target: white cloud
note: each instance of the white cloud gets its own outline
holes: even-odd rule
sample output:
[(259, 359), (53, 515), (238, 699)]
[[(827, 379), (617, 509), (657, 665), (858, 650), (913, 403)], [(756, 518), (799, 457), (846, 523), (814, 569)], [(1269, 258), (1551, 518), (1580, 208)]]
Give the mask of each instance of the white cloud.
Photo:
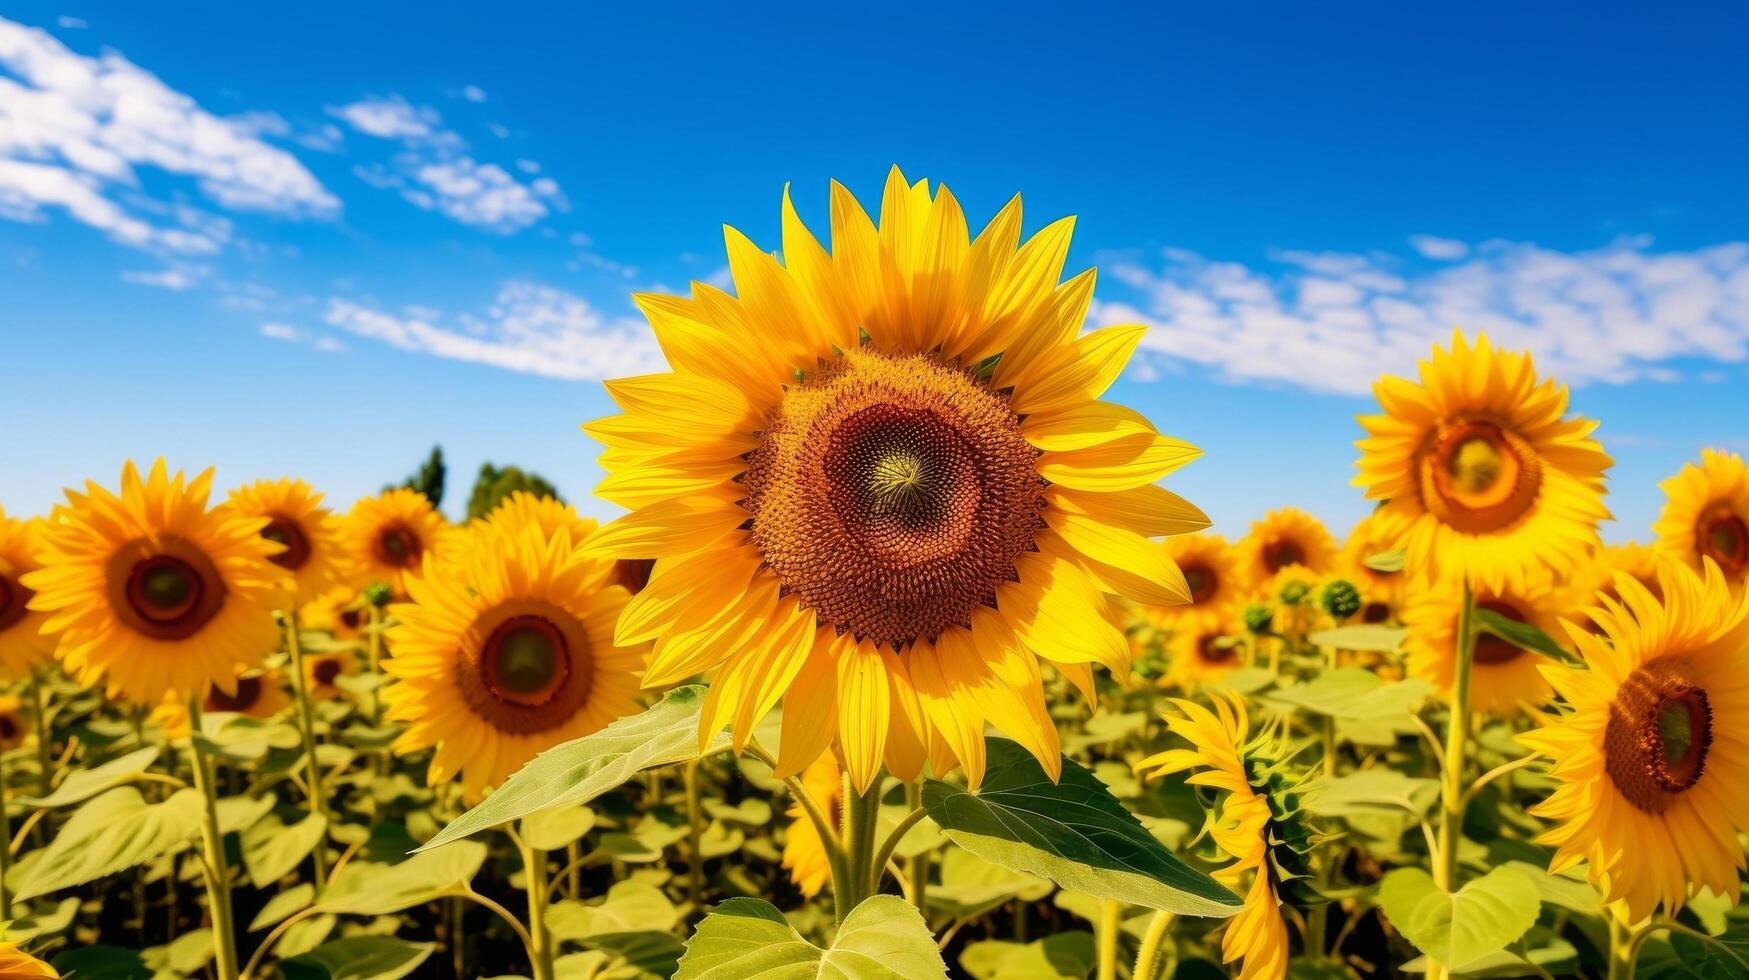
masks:
[(1464, 259), (1469, 254), (1469, 246), (1461, 241), (1428, 235), (1415, 235), (1410, 237), (1409, 242), (1423, 257), (1438, 261), (1454, 261)]
[(80, 30), (86, 28), (88, 25), (86, 21), (80, 18), (66, 15), (62, 15), (58, 17), (56, 22), (59, 27), (70, 30)]
[(461, 92), (463, 98), (467, 101), (473, 103), (482, 103), (486, 101), (487, 97), (486, 93), (479, 86), (470, 84), (464, 87)]
[(290, 342), (298, 342), (303, 334), (295, 327), (287, 324), (274, 322), (260, 324), (260, 333), (263, 337)]
[[(298, 217), (332, 217), (341, 205), (295, 157), (260, 140), (260, 119), (237, 121), (219, 118), (115, 52), (89, 57), (75, 53), (46, 32), (0, 18), (0, 217), (22, 221), (44, 221), (44, 209), (54, 208), (128, 246), (158, 251), (196, 253), (215, 252), (222, 242), (198, 229), (161, 227), (136, 212), (165, 210), (141, 190), (140, 167), (194, 179), (201, 193), (223, 208)], [(133, 208), (118, 202), (125, 194)]]
[(120, 277), (125, 281), (135, 284), (181, 292), (198, 285), (211, 271), (205, 267), (187, 266), (179, 266), (156, 271), (135, 270), (123, 271)]
[(441, 117), (435, 110), (428, 107), (415, 107), (398, 94), (385, 97), (372, 97), (342, 106), (329, 108), (329, 112), (363, 134), (384, 139), (428, 139), (440, 132)]
[(648, 326), (631, 318), (609, 319), (580, 296), (532, 281), (506, 282), (484, 314), (444, 318), (427, 309), (408, 310), (398, 315), (342, 298), (331, 299), (324, 319), (329, 325), (406, 350), (499, 367), (513, 371), (569, 380), (597, 380), (660, 370), (663, 362)]
[(336, 338), (325, 334), (315, 334), (293, 325), (282, 322), (263, 322), (259, 328), (260, 335), (266, 338), (296, 344), (306, 344), (318, 351), (326, 353), (338, 353), (347, 350), (346, 345)]
[(1434, 343), (1446, 343), (1453, 328), (1486, 333), (1503, 347), (1532, 350), (1541, 368), (1573, 383), (1675, 379), (1678, 358), (1739, 362), (1749, 356), (1749, 243), (1734, 242), (1686, 252), (1654, 252), (1643, 237), (1588, 251), (1565, 253), (1530, 244), (1498, 241), (1481, 244), (1463, 261), (1419, 272), (1388, 256), (1298, 252), (1278, 253), (1279, 268), (1266, 271), (1169, 249), (1157, 267), (1122, 261), (1111, 268), (1114, 277), (1136, 292), (1135, 302), (1101, 301), (1095, 312), (1096, 323), (1145, 322), (1152, 326), (1142, 346), (1168, 359), (1217, 368), (1228, 381), (1284, 384), (1337, 394), (1364, 395), (1380, 373), (1410, 374)]

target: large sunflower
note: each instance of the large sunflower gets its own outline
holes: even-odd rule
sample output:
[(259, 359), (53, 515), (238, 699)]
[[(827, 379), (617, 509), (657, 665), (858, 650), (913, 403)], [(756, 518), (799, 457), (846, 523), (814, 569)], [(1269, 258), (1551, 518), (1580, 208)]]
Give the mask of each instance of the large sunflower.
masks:
[(1192, 446), (1162, 436), (1138, 413), (1096, 400), (1120, 373), (1144, 329), (1126, 325), (1080, 334), (1094, 283), (1092, 271), (1058, 284), (1073, 222), (1060, 220), (1021, 245), (1018, 197), (973, 240), (955, 197), (892, 172), (888, 179), (878, 228), (844, 187), (831, 188), (832, 253), (814, 239), (784, 195), (782, 263), (730, 228), (726, 243), (737, 296), (695, 282), (692, 297), (639, 296), (673, 371), (608, 384), (624, 414), (585, 427), (607, 446), (600, 495), (634, 511), (599, 531), (584, 547), (605, 557), (658, 559), (648, 586), (627, 608), (619, 639), (657, 641), (645, 685), (657, 686), (719, 667), (700, 732), (731, 724), (738, 745), (781, 697), (785, 705), (779, 770), (799, 773), (836, 739), (857, 786), (870, 784), (884, 758), (896, 773), (914, 772), (921, 746), (933, 746), (979, 780), (986, 723), (1020, 739), (1054, 773), (1060, 752), (1045, 706), (1038, 660), (1057, 662), (1084, 688), (1093, 662), (1127, 671), (1129, 647), (1107, 612), (1108, 593), (1155, 605), (1186, 601), (1190, 590), (1164, 550), (1148, 538), (1206, 527), (1201, 512), (1153, 483), (1199, 454)]
[[(782, 854), (782, 864), (805, 897), (811, 898), (818, 893), (830, 878), (830, 862), (825, 846), (813, 821), (807, 817), (800, 802), (793, 802), (787, 811), (790, 818)], [(803, 785), (836, 826), (841, 819), (843, 787), (842, 773), (835, 757), (829, 752), (824, 752), (802, 774)]]
[(1185, 783), (1221, 792), (1207, 830), (1221, 851), (1236, 859), (1213, 876), (1235, 890), (1250, 876), (1243, 909), (1227, 924), (1222, 942), (1223, 962), (1242, 961), (1238, 975), (1243, 980), (1278, 979), (1286, 975), (1290, 942), (1281, 909), (1279, 867), (1271, 848), (1282, 840), (1270, 799), (1254, 789), (1249, 754), (1252, 746), (1243, 699), (1214, 698), (1215, 712), (1185, 699), (1172, 699), (1179, 713), (1165, 715), (1169, 730), (1190, 742), (1190, 748), (1171, 749), (1140, 760), (1135, 767), (1140, 774), (1157, 776), (1192, 770)]
[(212, 475), (210, 468), (189, 482), (179, 470), (173, 477), (160, 458), (143, 481), (131, 460), (123, 467), (120, 496), (88, 480), (85, 493), (67, 490), (68, 503), (57, 507), (42, 536), (41, 569), (24, 575), (24, 584), (37, 592), (29, 607), (51, 613), (43, 628), (58, 635), (57, 657), (83, 685), (105, 684), (110, 694), (153, 707), (172, 691), (184, 699), (214, 687), (234, 692), (238, 669), (254, 665), (277, 645), (278, 629), (272, 611), (283, 603), (290, 584), (284, 570), (269, 560), (281, 548), (259, 534), (265, 519), (208, 509)]
[(1689, 464), (1659, 485), (1666, 495), (1666, 503), (1654, 525), (1659, 550), (1699, 570), (1705, 557), (1712, 559), (1735, 586), (1749, 582), (1749, 469), (1741, 455), (1705, 448), (1699, 465)]
[(1560, 824), (1541, 839), (1555, 846), (1554, 871), (1587, 861), (1589, 876), (1608, 901), (1626, 901), (1632, 920), (1644, 919), (1659, 905), (1674, 914), (1697, 886), (1736, 901), (1745, 857), (1738, 835), (1749, 830), (1749, 594), (1736, 595), (1715, 564), (1708, 562), (1703, 576), (1672, 560), (1660, 568), (1663, 602), (1626, 573), (1615, 578), (1621, 601), (1599, 596), (1600, 608), (1592, 613), (1604, 629), (1602, 638), (1576, 626), (1568, 630), (1590, 669), (1550, 665), (1543, 672), (1571, 708), (1562, 718), (1520, 739), (1554, 760), (1555, 792), (1531, 812)]
[(1602, 502), (1604, 475), (1612, 460), (1591, 436), (1596, 423), (1567, 415), (1568, 389), (1551, 379), (1539, 381), (1529, 354), (1498, 351), (1481, 335), (1473, 348), (1455, 331), (1450, 352), (1435, 346), (1430, 359), (1420, 363), (1420, 384), (1388, 375), (1373, 386), (1384, 414), (1357, 419), (1369, 435), (1355, 444), (1362, 451), (1354, 484), (1365, 488), (1367, 498), (1385, 502), (1373, 515), (1378, 538), (1404, 547), (1406, 564), (1415, 574), (1496, 589), (1521, 582), (1530, 569), (1545, 565), (1560, 573), (1580, 566), (1598, 541), (1597, 524), (1611, 516)]
[(1406, 590), (1409, 573), (1407, 569), (1381, 570), (1367, 565), (1368, 560), (1391, 550), (1391, 545), (1380, 538), (1371, 515), (1358, 522), (1350, 532), (1337, 557), (1335, 572), (1356, 586), (1361, 595), (1362, 605), (1357, 620), (1364, 623), (1382, 623), (1396, 619)]
[[(1438, 691), (1450, 695), (1455, 679), (1459, 621), (1463, 606), (1461, 586), (1448, 582), (1432, 583), (1418, 578), (1411, 586), (1400, 617), (1407, 632), (1404, 644), (1406, 671), (1430, 681)], [(1550, 662), (1547, 656), (1520, 648), (1477, 627), (1471, 675), (1471, 709), (1501, 716), (1513, 713), (1524, 703), (1539, 707), (1552, 693), (1539, 668)], [(1558, 641), (1561, 637), (1560, 616), (1567, 611), (1564, 597), (1545, 572), (1533, 572), (1517, 587), (1475, 590), (1475, 605), (1505, 618), (1533, 625)]]
[(400, 487), (358, 500), (342, 522), (343, 542), (348, 551), (350, 570), (358, 586), (385, 583), (398, 597), (406, 594), (406, 578), (420, 569), (423, 556), (443, 549), (446, 537), (452, 530), (444, 518), (421, 492)]
[(1145, 613), (1152, 624), (1163, 629), (1198, 631), (1226, 626), (1232, 621), (1247, 598), (1245, 581), (1237, 554), (1223, 537), (1210, 533), (1197, 533), (1168, 538), (1165, 545), (1168, 554), (1183, 573), (1189, 592), (1189, 601), (1183, 604), (1149, 607)]
[(304, 602), (317, 596), (341, 577), (343, 552), (337, 519), (322, 505), (323, 497), (302, 480), (282, 479), (258, 481), (233, 490), (223, 506), (241, 516), (266, 519), (260, 535), (284, 547), (269, 560), (290, 572), (296, 586), (294, 600)]
[(1337, 551), (1333, 536), (1318, 518), (1298, 508), (1284, 507), (1272, 511), (1253, 523), (1247, 536), (1238, 543), (1242, 570), (1253, 584), (1262, 584), (1286, 568), (1297, 564), (1317, 575), (1333, 569)]
[(451, 547), (425, 556), (421, 572), (406, 579), (410, 602), (390, 606), (398, 623), (389, 633), (395, 653), (382, 667), (396, 681), (382, 693), (390, 718), (408, 723), (395, 748), (403, 753), (436, 746), (427, 777), (434, 786), (460, 772), (465, 795), (476, 800), (545, 748), (597, 731), (637, 708), (638, 674), (644, 659), (639, 647), (614, 643), (613, 626), (629, 595), (608, 581), (612, 562), (588, 558), (576, 550), (568, 527), (546, 534), (535, 524), (511, 520), (473, 524)]
[(48, 614), (28, 608), (34, 593), (21, 582), (22, 576), (40, 567), (39, 525), (35, 522), (10, 518), (0, 508), (0, 677), (16, 678), (26, 676), (35, 665), (51, 659), (55, 646), (54, 640), (40, 633)]

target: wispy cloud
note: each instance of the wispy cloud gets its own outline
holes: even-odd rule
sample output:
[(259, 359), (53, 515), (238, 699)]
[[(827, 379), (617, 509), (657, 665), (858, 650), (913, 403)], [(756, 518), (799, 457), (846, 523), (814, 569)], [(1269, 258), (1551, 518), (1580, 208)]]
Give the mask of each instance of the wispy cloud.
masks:
[(262, 337), (289, 343), (306, 344), (319, 351), (331, 353), (343, 352), (347, 349), (344, 343), (332, 336), (325, 334), (317, 334), (283, 322), (268, 322), (260, 324), (259, 331)]
[(324, 319), (329, 325), (405, 350), (494, 366), (518, 372), (571, 380), (595, 380), (660, 370), (663, 362), (647, 325), (630, 318), (610, 319), (580, 296), (548, 285), (526, 281), (506, 282), (484, 313), (447, 316), (438, 311), (419, 308), (392, 313), (345, 298), (331, 298)]
[(56, 209), (128, 246), (169, 253), (212, 253), (222, 244), (200, 229), (156, 223), (139, 211), (159, 211), (141, 188), (140, 167), (193, 179), (201, 194), (224, 209), (299, 217), (333, 217), (341, 204), (294, 156), (259, 139), (257, 130), (217, 117), (112, 50), (94, 58), (76, 54), (45, 31), (0, 18), (0, 217), (20, 221), (47, 221), (46, 209)]
[(1749, 354), (1749, 242), (1732, 242), (1691, 251), (1654, 251), (1648, 238), (1629, 238), (1589, 251), (1562, 252), (1527, 243), (1492, 241), (1470, 246), (1444, 240), (1420, 239), (1415, 247), (1424, 257), (1443, 260), (1430, 267), (1379, 254), (1280, 252), (1269, 270), (1214, 260), (1187, 251), (1168, 248), (1155, 263), (1120, 261), (1110, 267), (1115, 278), (1135, 291), (1136, 300), (1100, 302), (1094, 319), (1100, 323), (1143, 321), (1152, 325), (1142, 344), (1166, 358), (1217, 368), (1230, 381), (1276, 383), (1338, 394), (1365, 394), (1379, 373), (1408, 373), (1434, 342), (1445, 342), (1454, 327), (1485, 332), (1506, 347), (1532, 350), (1542, 367), (1573, 383), (1674, 379), (1674, 361), (1687, 358), (1739, 363)]
[(121, 279), (130, 283), (178, 292), (185, 291), (201, 283), (210, 273), (210, 269), (203, 266), (176, 266), (156, 271), (130, 270), (121, 272)]

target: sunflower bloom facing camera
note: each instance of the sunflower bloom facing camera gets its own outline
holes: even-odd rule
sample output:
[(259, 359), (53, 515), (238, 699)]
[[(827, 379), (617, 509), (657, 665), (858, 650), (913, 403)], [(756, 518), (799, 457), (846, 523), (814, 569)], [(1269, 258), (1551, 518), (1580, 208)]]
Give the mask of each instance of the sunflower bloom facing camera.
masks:
[[(1461, 589), (1449, 583), (1432, 583), (1420, 580), (1412, 584), (1400, 616), (1407, 633), (1404, 643), (1406, 672), (1430, 681), (1443, 696), (1451, 696), (1458, 666), (1458, 634), (1463, 605)], [(1473, 710), (1499, 716), (1513, 714), (1524, 704), (1539, 706), (1548, 700), (1551, 690), (1540, 669), (1551, 661), (1544, 655), (1521, 648), (1496, 635), (1482, 631), (1477, 626), (1471, 672), (1470, 705)], [(1473, 597), (1477, 608), (1516, 622), (1530, 623), (1558, 642), (1564, 634), (1559, 621), (1568, 604), (1565, 594), (1554, 586), (1546, 572), (1531, 573), (1521, 585), (1509, 588), (1476, 590)]]
[(543, 749), (589, 734), (636, 710), (642, 650), (613, 643), (613, 626), (629, 595), (609, 581), (613, 563), (582, 556), (564, 526), (547, 535), (537, 525), (512, 519), (474, 524), (442, 554), (427, 554), (420, 572), (406, 578), (410, 601), (390, 606), (398, 623), (388, 634), (396, 655), (382, 664), (394, 681), (382, 694), (389, 718), (407, 723), (395, 749), (404, 752), (436, 747), (427, 777), (433, 786), (460, 775), (465, 796), (476, 801)]
[(406, 577), (419, 571), (424, 555), (441, 551), (452, 528), (421, 492), (400, 487), (358, 500), (342, 522), (342, 540), (348, 551), (350, 572), (359, 587), (381, 583), (387, 585), (396, 596), (406, 596)]
[(1384, 414), (1358, 418), (1368, 435), (1355, 444), (1362, 451), (1354, 484), (1364, 488), (1368, 499), (1383, 501), (1373, 518), (1377, 538), (1403, 548), (1411, 573), (1495, 590), (1521, 584), (1530, 571), (1545, 566), (1560, 575), (1580, 567), (1598, 544), (1597, 524), (1611, 516), (1603, 503), (1604, 474), (1613, 461), (1591, 435), (1596, 423), (1567, 415), (1568, 389), (1551, 379), (1539, 379), (1529, 354), (1499, 351), (1483, 336), (1472, 346), (1456, 331), (1449, 351), (1438, 347), (1420, 366), (1420, 382), (1385, 376), (1373, 387)]
[(42, 635), (41, 628), (48, 614), (29, 608), (34, 592), (23, 584), (22, 577), (40, 567), (40, 525), (35, 522), (8, 517), (0, 509), (0, 679), (22, 678), (28, 675), (35, 666), (52, 659), (55, 646), (54, 638)]
[(1749, 583), (1749, 467), (1740, 455), (1706, 448), (1698, 465), (1690, 464), (1660, 484), (1667, 500), (1654, 527), (1658, 550), (1699, 570), (1705, 559), (1711, 559), (1735, 587)]
[(927, 752), (939, 773), (956, 761), (980, 780), (986, 722), (1021, 741), (1054, 773), (1060, 762), (1056, 731), (1046, 712), (1039, 661), (1054, 662), (1084, 690), (1094, 663), (1126, 673), (1131, 653), (1106, 601), (1113, 594), (1155, 606), (1187, 601), (1189, 586), (1154, 537), (1204, 528), (1204, 515), (1154, 482), (1199, 455), (1131, 410), (1097, 400), (1126, 364), (1144, 329), (1135, 325), (1080, 332), (1095, 282), (1091, 270), (1059, 284), (1073, 221), (1057, 221), (1023, 244), (1018, 197), (973, 239), (957, 200), (945, 189), (910, 183), (895, 169), (887, 182), (878, 226), (843, 186), (831, 187), (831, 252), (804, 227), (785, 194), (781, 263), (732, 228), (725, 233), (736, 295), (695, 283), (692, 297), (639, 296), (673, 371), (608, 383), (623, 414), (585, 426), (605, 447), (600, 495), (633, 511), (600, 530), (585, 547), (608, 558), (656, 558), (652, 577), (619, 624), (620, 641), (656, 640), (645, 684), (653, 687), (716, 669), (700, 733), (731, 727), (737, 745), (781, 698), (785, 704), (779, 771), (798, 774), (836, 740), (858, 789), (871, 783), (884, 761), (899, 776), (915, 775)]
[(1165, 545), (1168, 555), (1180, 569), (1189, 591), (1189, 601), (1183, 604), (1149, 607), (1144, 614), (1151, 624), (1162, 629), (1197, 632), (1225, 627), (1234, 620), (1247, 597), (1247, 586), (1237, 551), (1221, 536), (1205, 532), (1168, 538)]
[(1318, 576), (1334, 568), (1337, 551), (1334, 539), (1324, 524), (1313, 515), (1294, 507), (1285, 507), (1271, 511), (1252, 524), (1248, 534), (1238, 545), (1242, 569), (1254, 586), (1265, 583), (1289, 567), (1299, 566)]
[(280, 479), (258, 481), (233, 490), (223, 506), (242, 516), (266, 520), (260, 534), (283, 547), (268, 559), (286, 570), (295, 581), (295, 601), (304, 602), (319, 596), (339, 579), (343, 552), (337, 519), (322, 504), (323, 497), (302, 480)]
[(282, 548), (259, 534), (266, 520), (207, 507), (213, 472), (209, 469), (189, 482), (180, 471), (172, 476), (160, 458), (144, 480), (130, 461), (123, 469), (119, 496), (91, 481), (83, 494), (72, 490), (43, 529), (42, 568), (23, 576), (24, 584), (36, 592), (30, 607), (50, 614), (43, 628), (57, 636), (57, 657), (83, 685), (104, 684), (109, 694), (154, 707), (172, 692), (185, 699), (214, 688), (234, 693), (240, 669), (251, 667), (276, 646), (279, 630), (272, 611), (285, 603), (290, 583), (284, 569), (269, 560)]
[(1621, 602), (1599, 596), (1600, 608), (1592, 612), (1604, 636), (1576, 626), (1569, 630), (1589, 669), (1550, 665), (1543, 672), (1570, 707), (1559, 719), (1519, 739), (1553, 760), (1556, 791), (1530, 812), (1559, 824), (1540, 839), (1556, 848), (1552, 869), (1559, 871), (1585, 861), (1592, 881), (1608, 902), (1625, 901), (1632, 920), (1642, 920), (1660, 906), (1673, 915), (1699, 887), (1736, 903), (1745, 857), (1737, 836), (1749, 830), (1749, 602), (1749, 596), (1735, 594), (1717, 566), (1709, 562), (1703, 575), (1669, 560), (1661, 567), (1662, 601), (1624, 572), (1615, 579)]

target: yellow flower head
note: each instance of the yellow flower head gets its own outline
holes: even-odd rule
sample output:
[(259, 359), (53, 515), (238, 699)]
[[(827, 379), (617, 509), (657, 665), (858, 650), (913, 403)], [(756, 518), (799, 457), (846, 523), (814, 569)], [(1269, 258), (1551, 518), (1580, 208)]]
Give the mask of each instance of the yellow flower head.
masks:
[(1242, 570), (1252, 584), (1264, 583), (1288, 567), (1298, 565), (1315, 574), (1321, 574), (1333, 568), (1337, 551), (1333, 537), (1323, 523), (1311, 514), (1297, 508), (1285, 507), (1271, 511), (1251, 525), (1250, 533), (1239, 543)]
[(34, 592), (22, 584), (22, 576), (40, 567), (39, 522), (8, 518), (0, 508), (0, 678), (16, 678), (26, 676), (34, 666), (52, 658), (56, 642), (40, 632), (48, 614), (28, 608)]
[(1603, 637), (1575, 624), (1568, 628), (1589, 669), (1548, 664), (1543, 672), (1570, 708), (1561, 718), (1519, 739), (1552, 759), (1557, 789), (1531, 812), (1559, 824), (1540, 839), (1555, 846), (1554, 871), (1587, 861), (1589, 877), (1607, 902), (1624, 901), (1633, 920), (1644, 919), (1660, 906), (1673, 915), (1699, 887), (1735, 902), (1746, 857), (1737, 836), (1749, 830), (1749, 624), (1749, 594), (1735, 594), (1717, 566), (1708, 559), (1703, 577), (1679, 562), (1665, 560), (1659, 572), (1663, 601), (1625, 572), (1615, 576), (1616, 599), (1600, 595), (1592, 617), (1602, 626)]
[(1707, 557), (1717, 564), (1728, 580), (1738, 587), (1749, 581), (1749, 469), (1741, 455), (1706, 448), (1699, 465), (1689, 464), (1659, 485), (1666, 495), (1666, 503), (1654, 526), (1659, 551), (1698, 569)]
[[(1453, 689), (1458, 657), (1457, 641), (1463, 601), (1461, 584), (1453, 582), (1432, 583), (1420, 578), (1412, 584), (1401, 615), (1407, 633), (1404, 646), (1407, 673), (1427, 679), (1441, 694), (1449, 696)], [(1550, 661), (1546, 656), (1519, 647), (1478, 627), (1476, 631), (1470, 693), (1472, 710), (1497, 715), (1511, 715), (1523, 705), (1540, 706), (1550, 698), (1551, 690), (1539, 670)], [(1531, 573), (1519, 587), (1474, 590), (1476, 606), (1511, 620), (1532, 624), (1558, 642), (1564, 635), (1559, 623), (1567, 602), (1545, 572)]]
[(342, 573), (343, 550), (337, 521), (328, 509), (321, 506), (323, 497), (302, 480), (281, 479), (260, 481), (236, 488), (224, 503), (225, 508), (241, 516), (267, 520), (260, 534), (283, 547), (269, 559), (289, 572), (295, 583), (295, 600), (302, 602), (315, 597), (338, 580)]
[(539, 528), (544, 535), (550, 536), (561, 528), (567, 528), (574, 542), (580, 543), (596, 530), (597, 523), (594, 519), (581, 517), (571, 505), (550, 496), (517, 490), (504, 497), (482, 520), (489, 522), (514, 526), (532, 525)]
[(408, 724), (395, 749), (401, 753), (436, 747), (427, 776), (433, 786), (460, 773), (465, 795), (476, 800), (543, 749), (596, 731), (637, 709), (637, 676), (644, 663), (642, 648), (614, 643), (612, 626), (629, 598), (623, 589), (608, 583), (612, 562), (588, 558), (576, 549), (569, 529), (561, 526), (549, 535), (534, 523), (508, 520), (475, 524), (449, 549), (425, 556), (421, 571), (405, 580), (411, 601), (390, 606), (397, 625), (388, 634), (395, 653), (382, 667), (395, 681), (382, 693), (390, 718)]
[(638, 296), (673, 370), (607, 385), (624, 414), (585, 426), (605, 447), (600, 495), (633, 511), (595, 534), (584, 548), (603, 557), (657, 559), (648, 587), (627, 607), (619, 639), (656, 641), (646, 686), (717, 670), (700, 731), (730, 727), (738, 745), (781, 698), (785, 705), (779, 770), (799, 773), (836, 740), (856, 785), (867, 786), (884, 761), (897, 775), (915, 775), (925, 758), (981, 779), (986, 725), (1016, 737), (1053, 773), (1060, 763), (1056, 730), (1045, 710), (1040, 659), (1054, 663), (1085, 689), (1092, 663), (1127, 672), (1130, 648), (1107, 608), (1108, 594), (1162, 606), (1190, 598), (1183, 576), (1152, 538), (1206, 527), (1204, 515), (1154, 483), (1199, 454), (1132, 411), (1097, 400), (1133, 353), (1144, 328), (1124, 325), (1081, 334), (1094, 283), (1091, 271), (1059, 284), (1073, 222), (1057, 221), (1023, 244), (1018, 197), (974, 239), (954, 195), (891, 172), (877, 225), (843, 186), (832, 185), (830, 253), (803, 225), (784, 195), (782, 263), (731, 228), (726, 239), (736, 295), (695, 282), (692, 297)]
[(59, 980), (61, 975), (52, 967), (40, 960), (24, 952), (15, 944), (10, 942), (0, 941), (0, 976), (12, 980)]
[(300, 606), (298, 617), (300, 626), (304, 629), (326, 632), (337, 640), (359, 643), (364, 641), (363, 629), (368, 621), (365, 603), (357, 588), (347, 585), (339, 585), (325, 591)]
[(445, 537), (453, 530), (423, 494), (407, 488), (398, 488), (358, 500), (342, 523), (342, 535), (355, 585), (362, 587), (378, 583), (386, 584), (398, 597), (406, 594), (405, 578), (419, 570), (424, 555), (441, 551), (445, 546)]
[(1204, 532), (1167, 538), (1164, 548), (1183, 574), (1190, 594), (1188, 603), (1148, 607), (1145, 613), (1150, 623), (1159, 628), (1194, 632), (1221, 628), (1231, 622), (1245, 602), (1248, 584), (1242, 571), (1238, 554), (1222, 536)]
[(1473, 347), (1455, 331), (1450, 352), (1436, 346), (1430, 359), (1420, 364), (1420, 383), (1387, 376), (1373, 386), (1384, 414), (1358, 419), (1369, 435), (1356, 443), (1361, 452), (1355, 485), (1365, 488), (1367, 498), (1385, 502), (1374, 515), (1377, 538), (1405, 548), (1407, 568), (1436, 580), (1464, 581), (1494, 590), (1517, 585), (1539, 565), (1563, 574), (1581, 565), (1597, 543), (1597, 524), (1611, 516), (1602, 502), (1604, 475), (1612, 460), (1591, 436), (1596, 423), (1567, 415), (1568, 389), (1552, 380), (1539, 380), (1529, 354), (1499, 351), (1482, 335)]
[(1354, 526), (1339, 552), (1335, 566), (1335, 574), (1355, 585), (1362, 597), (1362, 608), (1355, 620), (1364, 623), (1382, 623), (1396, 619), (1408, 584), (1409, 570), (1383, 571), (1367, 566), (1367, 560), (1392, 550), (1393, 546), (1380, 538), (1373, 518), (1369, 515)]
[(1617, 573), (1627, 573), (1662, 601), (1661, 586), (1658, 579), (1659, 553), (1657, 549), (1635, 543), (1617, 546), (1601, 545), (1586, 565), (1575, 571), (1569, 583), (1562, 588), (1561, 615), (1570, 620), (1587, 624), (1592, 631), (1601, 635), (1602, 627), (1591, 620), (1587, 610), (1598, 606), (1598, 595), (1621, 601), (1615, 585)]
[(24, 713), (20, 699), (13, 695), (0, 695), (0, 751), (7, 751), (22, 745), (31, 737), (32, 725)]
[(1173, 630), (1168, 645), (1169, 660), (1167, 672), (1161, 679), (1162, 686), (1174, 686), (1185, 692), (1195, 691), (1202, 685), (1219, 679), (1243, 664), (1243, 646), (1235, 640), (1243, 631), (1230, 622), (1218, 625), (1202, 625)]
[[(830, 878), (830, 862), (825, 846), (813, 821), (806, 816), (800, 803), (795, 801), (787, 810), (791, 821), (788, 826), (782, 856), (782, 864), (805, 897), (813, 898)], [(840, 819), (842, 807), (842, 772), (834, 756), (829, 752), (820, 755), (802, 774), (803, 785), (836, 826)]]
[[(273, 718), (292, 704), (281, 671), (248, 670), (239, 674), (234, 693), (211, 690), (203, 700), (203, 713), (234, 713), (264, 720)], [(150, 719), (163, 727), (166, 737), (172, 739), (188, 738), (191, 733), (191, 722), (188, 705), (172, 694), (152, 712)]]
[(209, 469), (189, 483), (180, 471), (172, 477), (160, 458), (143, 481), (131, 460), (123, 469), (119, 496), (88, 480), (85, 493), (67, 490), (68, 503), (57, 507), (42, 536), (41, 568), (22, 577), (25, 585), (36, 592), (30, 608), (50, 613), (44, 629), (58, 636), (57, 657), (83, 685), (105, 684), (111, 694), (145, 705), (156, 705), (171, 691), (184, 698), (205, 693), (211, 685), (233, 692), (239, 669), (255, 665), (279, 640), (273, 609), (284, 604), (290, 583), (285, 571), (268, 560), (280, 547), (259, 535), (265, 519), (207, 508), (213, 472)]

